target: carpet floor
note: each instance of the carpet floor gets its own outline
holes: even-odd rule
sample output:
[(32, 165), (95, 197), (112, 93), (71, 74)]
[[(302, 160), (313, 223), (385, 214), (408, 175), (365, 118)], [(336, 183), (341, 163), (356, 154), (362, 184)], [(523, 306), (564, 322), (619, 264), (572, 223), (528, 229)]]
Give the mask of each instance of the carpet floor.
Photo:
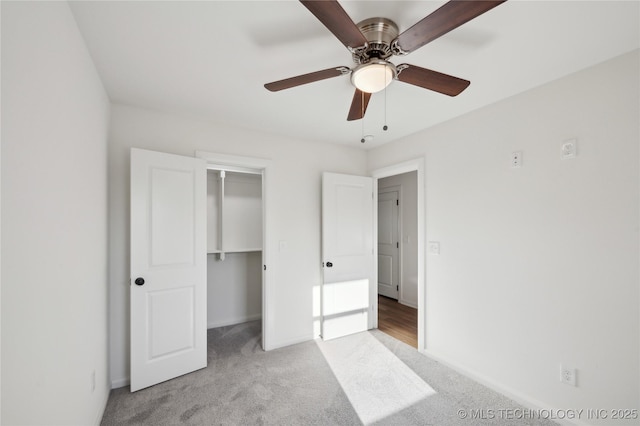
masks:
[(412, 347), (376, 330), (324, 342), (311, 341), (267, 352), (260, 348), (261, 326), (259, 320), (248, 323), (208, 330), (208, 364), (206, 368), (133, 393), (126, 387), (112, 390), (101, 424), (105, 426), (118, 425), (355, 425), (369, 424), (390, 425), (466, 425), (553, 425), (549, 421), (522, 416), (527, 411), (511, 400), (420, 354)]

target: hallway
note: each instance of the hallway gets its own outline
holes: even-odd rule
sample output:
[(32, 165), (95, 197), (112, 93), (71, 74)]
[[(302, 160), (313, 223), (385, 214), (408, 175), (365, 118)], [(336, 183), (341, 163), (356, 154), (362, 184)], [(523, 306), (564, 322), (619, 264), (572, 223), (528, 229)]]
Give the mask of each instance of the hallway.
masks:
[(417, 310), (408, 306), (399, 303), (395, 300), (384, 296), (378, 295), (378, 329), (383, 332), (417, 349)]

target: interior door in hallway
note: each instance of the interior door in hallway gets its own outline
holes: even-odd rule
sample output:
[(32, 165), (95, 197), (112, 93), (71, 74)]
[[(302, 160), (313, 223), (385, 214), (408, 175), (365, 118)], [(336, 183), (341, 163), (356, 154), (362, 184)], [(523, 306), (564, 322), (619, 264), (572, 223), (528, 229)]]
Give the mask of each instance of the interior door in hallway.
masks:
[(207, 337), (206, 214), (206, 160), (137, 149), (131, 149), (131, 156), (131, 337), (131, 392), (206, 367), (207, 363)]
[(399, 191), (383, 192), (378, 194), (378, 294), (392, 298), (397, 300), (399, 296), (399, 200)]

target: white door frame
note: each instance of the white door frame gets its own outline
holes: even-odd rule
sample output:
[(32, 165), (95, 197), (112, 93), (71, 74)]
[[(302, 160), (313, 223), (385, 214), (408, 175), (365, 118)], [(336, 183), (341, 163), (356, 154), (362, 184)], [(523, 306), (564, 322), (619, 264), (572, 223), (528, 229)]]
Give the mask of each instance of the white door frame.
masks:
[[(425, 332), (426, 328), (424, 310), (426, 305), (425, 298), (426, 283), (425, 279), (426, 251), (425, 253), (426, 241), (425, 234), (426, 228), (425, 205), (424, 168), (425, 161), (423, 157), (389, 166), (373, 170), (370, 175), (374, 178), (374, 206), (377, 206), (378, 200), (378, 179), (397, 175), (413, 171), (417, 171), (417, 252), (418, 260), (417, 264), (418, 268), (417, 276), (418, 304), (417, 326), (418, 332), (418, 351), (422, 352), (426, 350)], [(374, 324), (374, 328), (378, 328), (377, 277), (377, 221), (378, 217), (377, 208), (374, 211), (374, 268), (375, 280), (374, 278), (375, 292), (372, 287), (371, 293), (375, 298), (372, 297), (371, 304), (374, 308), (373, 318)]]
[(262, 348), (266, 351), (273, 349), (271, 345), (274, 328), (271, 322), (272, 316), (272, 306), (274, 306), (270, 284), (270, 278), (271, 272), (269, 266), (272, 265), (268, 248), (272, 246), (272, 242), (270, 239), (270, 229), (269, 220), (275, 216), (271, 214), (270, 194), (272, 193), (272, 185), (270, 177), (272, 160), (267, 159), (214, 153), (205, 151), (198, 150), (195, 154), (196, 157), (205, 159), (210, 166), (225, 166), (229, 168), (243, 169), (249, 169), (260, 171), (262, 176), (262, 230), (263, 234), (262, 253), (263, 264), (262, 279)]

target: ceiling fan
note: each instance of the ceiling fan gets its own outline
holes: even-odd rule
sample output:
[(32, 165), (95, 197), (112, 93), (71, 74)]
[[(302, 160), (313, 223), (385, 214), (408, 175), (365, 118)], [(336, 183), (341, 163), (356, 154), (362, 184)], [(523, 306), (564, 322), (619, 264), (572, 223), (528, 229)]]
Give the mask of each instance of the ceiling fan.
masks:
[(450, 96), (456, 96), (469, 86), (470, 81), (417, 66), (408, 64), (395, 65), (387, 60), (392, 55), (402, 56), (410, 53), (506, 1), (454, 0), (448, 2), (400, 34), (397, 25), (390, 19), (378, 17), (367, 19), (356, 25), (336, 0), (299, 0), (303, 5), (345, 45), (352, 55), (355, 67), (340, 66), (264, 84), (265, 88), (274, 92), (334, 77), (351, 74), (351, 82), (356, 88), (348, 115), (347, 121), (357, 120), (363, 118), (372, 93), (383, 90), (393, 79)]

